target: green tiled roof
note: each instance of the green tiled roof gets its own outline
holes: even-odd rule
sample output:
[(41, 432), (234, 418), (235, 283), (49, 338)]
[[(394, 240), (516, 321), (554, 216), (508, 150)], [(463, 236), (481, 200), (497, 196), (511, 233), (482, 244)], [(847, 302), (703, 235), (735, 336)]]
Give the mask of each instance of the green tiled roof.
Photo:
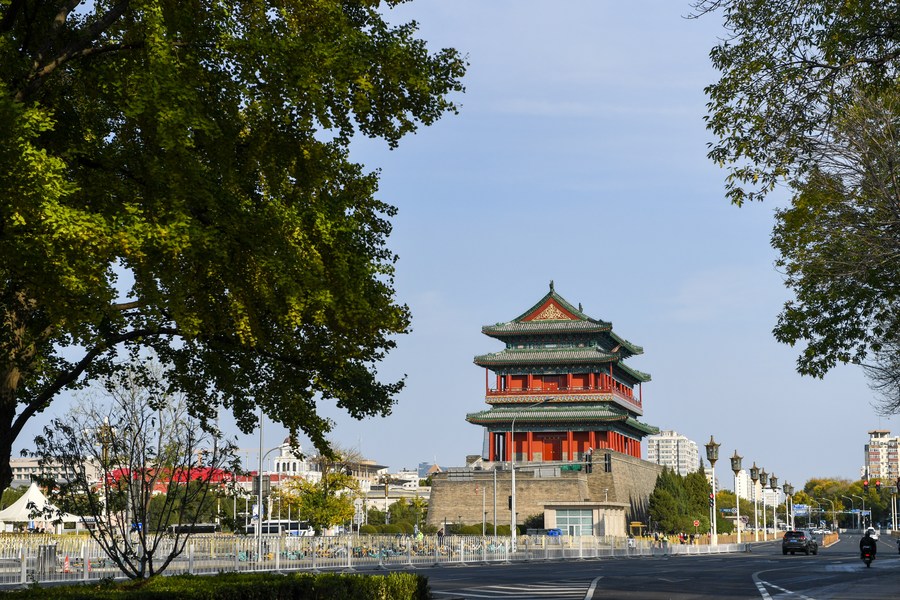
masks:
[(588, 365), (605, 365), (611, 362), (616, 363), (616, 368), (620, 369), (636, 381), (642, 383), (650, 381), (650, 375), (627, 366), (622, 362), (617, 354), (606, 352), (596, 347), (575, 348), (571, 347), (542, 349), (505, 349), (498, 352), (476, 356), (473, 360), (475, 364), (486, 368), (522, 365), (573, 365), (577, 364)]
[[(592, 320), (582, 311), (571, 304), (556, 292), (551, 281), (549, 292), (530, 308), (513, 320), (520, 321), (536, 310), (549, 299), (553, 299), (571, 313), (580, 319), (585, 320)], [(603, 323), (603, 324), (611, 327), (611, 323)], [(598, 324), (603, 322), (595, 321)]]
[(619, 362), (617, 366), (633, 377), (639, 382), (644, 383), (649, 382), (651, 378), (650, 374), (632, 368), (628, 366), (621, 362)]
[[(643, 410), (639, 398), (635, 397), (630, 399), (611, 393), (578, 393), (574, 394), (566, 393), (557, 394), (554, 392), (548, 392), (544, 397), (547, 403), (559, 403), (575, 405), (588, 405), (592, 406), (603, 405), (622, 407), (631, 415), (643, 416)], [(534, 403), (535, 398), (540, 398), (540, 393), (525, 395), (487, 395), (486, 400), (487, 404), (500, 407), (505, 406), (515, 408)]]
[(658, 428), (638, 421), (622, 409), (610, 404), (584, 406), (567, 404), (561, 405), (548, 404), (529, 408), (521, 408), (504, 406), (491, 408), (487, 410), (466, 414), (466, 420), (471, 423), (485, 426), (511, 423), (515, 417), (516, 423), (523, 426), (527, 424), (558, 425), (575, 423), (580, 424), (593, 422), (604, 423), (617, 422), (646, 434), (654, 434), (659, 432)]
[[(505, 339), (531, 335), (540, 335), (594, 333), (605, 333), (616, 346), (621, 346), (625, 351), (622, 357), (627, 358), (626, 354), (634, 355), (643, 353), (643, 348), (619, 336), (612, 331), (612, 323), (590, 317), (582, 311), (580, 306), (577, 308), (555, 292), (551, 281), (550, 291), (530, 308), (511, 321), (482, 327), (482, 332), (486, 335), (500, 339)], [(576, 319), (542, 320), (536, 320), (525, 321), (524, 319), (536, 311), (549, 300), (553, 300), (557, 304), (573, 315)]]
[(615, 332), (610, 331), (609, 334), (617, 344), (621, 344), (621, 345), (629, 350), (633, 355), (643, 354), (643, 348), (630, 342), (614, 333)]
[(578, 332), (576, 333), (606, 332), (611, 330), (611, 324), (590, 319), (591, 320), (532, 321), (521, 322), (515, 321), (482, 327), (482, 332), (487, 335), (500, 338), (514, 334), (532, 334), (537, 335), (542, 334)]
[(559, 348), (537, 349), (505, 349), (501, 351), (474, 357), (474, 362), (480, 366), (491, 366), (513, 364), (545, 364), (549, 363), (558, 364), (591, 363), (603, 364), (618, 360), (618, 356), (604, 351), (596, 347), (575, 348), (571, 347), (563, 347)]

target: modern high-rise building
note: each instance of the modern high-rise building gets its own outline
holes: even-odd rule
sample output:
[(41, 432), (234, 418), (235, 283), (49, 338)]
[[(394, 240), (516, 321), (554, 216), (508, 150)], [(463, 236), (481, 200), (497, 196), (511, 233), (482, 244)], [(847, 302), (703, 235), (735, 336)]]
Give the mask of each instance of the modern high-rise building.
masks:
[(879, 480), (885, 485), (892, 485), (900, 475), (900, 462), (898, 462), (898, 445), (900, 445), (900, 437), (890, 437), (890, 430), (873, 430), (869, 432), (869, 442), (865, 446), (865, 456), (862, 476), (873, 482)]
[(698, 470), (700, 463), (698, 445), (693, 441), (675, 431), (667, 430), (645, 438), (647, 445), (647, 460), (666, 467), (683, 476)]

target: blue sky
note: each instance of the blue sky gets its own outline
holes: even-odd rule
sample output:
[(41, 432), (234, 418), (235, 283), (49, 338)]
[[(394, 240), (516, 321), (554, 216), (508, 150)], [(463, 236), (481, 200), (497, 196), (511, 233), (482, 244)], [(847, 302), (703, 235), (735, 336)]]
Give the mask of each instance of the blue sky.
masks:
[[(389, 151), (382, 141), (359, 140), (353, 158), (371, 170), (382, 169), (380, 197), (399, 208), (389, 246), (398, 254), (396, 294), (413, 311), (412, 331), (378, 369), (385, 381), (407, 376), (407, 384), (391, 417), (358, 422), (323, 404), (322, 411), (336, 421), (332, 439), (396, 470), (430, 460), (445, 466), (462, 465), (466, 455), (482, 452), (482, 428), (466, 423), (466, 413), (484, 409), (484, 371), (472, 363), (473, 356), (501, 349), (500, 343), (481, 334), (482, 325), (513, 319), (543, 296), (551, 279), (561, 295), (593, 317), (613, 322), (615, 332), (646, 350), (627, 364), (653, 376), (643, 389), (645, 423), (680, 432), (703, 445), (713, 433), (725, 458), (735, 451), (798, 488), (811, 476), (857, 477), (870, 428), (900, 429), (894, 419), (879, 418), (871, 405), (873, 397), (859, 369), (843, 366), (821, 380), (800, 377), (793, 368), (798, 350), (776, 343), (771, 333), (786, 293), (768, 240), (781, 193), (766, 203), (734, 208), (723, 197), (725, 172), (706, 159), (705, 86), (717, 79), (707, 57), (720, 32), (720, 19), (685, 20), (689, 5), (669, 0), (539, 2), (528, 0), (417, 0), (388, 14), (394, 23), (415, 18), (432, 51), (450, 45), (467, 54), (470, 63), (459, 115), (448, 116)], [(268, 422), (264, 448), (279, 444), (285, 432)], [(260, 446), (256, 436), (242, 436), (238, 444), (251, 450)], [(719, 475), (723, 487), (731, 487), (729, 476)]]
[(482, 428), (466, 423), (464, 414), (484, 409), (484, 371), (472, 363), (473, 356), (501, 349), (500, 343), (481, 334), (480, 326), (515, 318), (547, 292), (551, 278), (560, 294), (595, 318), (613, 321), (615, 332), (646, 349), (628, 364), (653, 376), (643, 390), (645, 422), (685, 434), (702, 445), (714, 434), (724, 458), (737, 450), (748, 466), (754, 462), (799, 488), (810, 476), (858, 477), (868, 429), (899, 429), (893, 419), (879, 418), (872, 406), (873, 397), (857, 367), (837, 368), (821, 381), (799, 376), (794, 369), (797, 350), (777, 343), (770, 333), (787, 295), (768, 240), (781, 191), (769, 202), (737, 208), (723, 198), (724, 171), (706, 159), (705, 86), (717, 79), (707, 57), (720, 32), (720, 19), (685, 20), (688, 6), (668, 0), (539, 2), (523, 0), (418, 0), (391, 13), (390, 20), (416, 19), (431, 49), (452, 46), (467, 54), (470, 65), (459, 115), (447, 117), (388, 151), (382, 142), (359, 142), (354, 159), (382, 172), (380, 197), (400, 208), (390, 245), (399, 255), (396, 285), (399, 300), (411, 306), (413, 330), (379, 369), (386, 379), (407, 375), (407, 384), (391, 417), (357, 422), (323, 406), (336, 423), (333, 439), (395, 469), (429, 461), (452, 467), (482, 449)]

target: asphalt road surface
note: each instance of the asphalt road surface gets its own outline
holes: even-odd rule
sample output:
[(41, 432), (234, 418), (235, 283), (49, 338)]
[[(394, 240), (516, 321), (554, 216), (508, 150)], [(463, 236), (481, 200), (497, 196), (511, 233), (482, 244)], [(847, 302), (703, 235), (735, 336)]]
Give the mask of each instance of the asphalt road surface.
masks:
[(653, 557), (577, 560), (443, 567), (416, 570), (428, 577), (436, 600), (464, 599), (469, 600), (502, 599), (527, 600), (711, 600), (715, 599), (792, 600), (867, 600), (900, 598), (900, 556), (894, 539), (884, 536), (879, 540), (877, 558), (869, 569), (859, 558), (858, 547), (860, 535), (844, 535), (839, 543), (820, 550), (818, 555), (782, 555), (780, 541), (754, 545), (750, 553), (703, 556)]

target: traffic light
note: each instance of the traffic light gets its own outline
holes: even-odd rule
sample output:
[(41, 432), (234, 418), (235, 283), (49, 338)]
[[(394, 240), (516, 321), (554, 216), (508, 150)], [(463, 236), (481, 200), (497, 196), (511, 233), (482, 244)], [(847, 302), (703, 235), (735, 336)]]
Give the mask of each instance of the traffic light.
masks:
[(881, 485), (882, 485), (880, 480), (877, 480), (875, 484), (876, 491), (880, 492), (881, 490)]
[(714, 506), (714, 496), (711, 492), (709, 495), (709, 506), (712, 507)]
[(509, 495), (508, 498), (508, 507), (511, 512), (512, 509), (512, 495)]
[(867, 480), (866, 479), (863, 483), (864, 490), (867, 494), (869, 490), (869, 481)]

